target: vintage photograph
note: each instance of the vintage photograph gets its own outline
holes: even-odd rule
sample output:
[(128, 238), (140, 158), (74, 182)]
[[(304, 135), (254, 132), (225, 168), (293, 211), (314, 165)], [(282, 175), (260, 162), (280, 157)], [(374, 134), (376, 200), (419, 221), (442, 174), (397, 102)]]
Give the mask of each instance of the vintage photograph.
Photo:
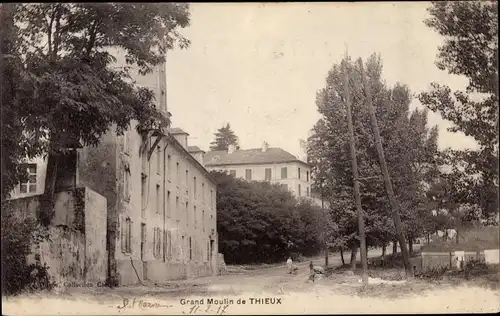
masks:
[(150, 2), (52, 3), (0, 3), (1, 209), (1, 255), (2, 315), (202, 315), (458, 313), (500, 312), (498, 121), (499, 93), (498, 62), (498, 1), (200, 3)]

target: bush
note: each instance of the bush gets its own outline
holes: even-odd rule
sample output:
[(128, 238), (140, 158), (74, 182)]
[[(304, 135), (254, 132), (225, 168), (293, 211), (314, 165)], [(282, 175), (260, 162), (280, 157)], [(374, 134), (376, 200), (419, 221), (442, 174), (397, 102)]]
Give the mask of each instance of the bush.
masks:
[(262, 182), (248, 182), (234, 177), (222, 172), (212, 172), (212, 174), (219, 182), (217, 193), (217, 227), (219, 238), (219, 250), (223, 253), (227, 264), (273, 263), (285, 260), (290, 255), (294, 261), (302, 255), (314, 255), (320, 250), (321, 244), (319, 240), (320, 214), (319, 208), (308, 201), (296, 199), (290, 192), (279, 185)]
[(48, 273), (49, 268), (45, 265), (42, 266), (38, 260), (33, 264), (28, 263), (28, 256), (32, 253), (31, 245), (36, 244), (44, 239), (48, 238), (47, 231), (37, 223), (35, 219), (31, 218), (21, 218), (17, 216), (12, 212), (5, 212), (2, 216), (2, 284), (2, 293), (8, 295), (14, 295), (19, 294), (25, 291), (32, 291), (45, 289), (49, 290), (53, 288), (55, 284)]

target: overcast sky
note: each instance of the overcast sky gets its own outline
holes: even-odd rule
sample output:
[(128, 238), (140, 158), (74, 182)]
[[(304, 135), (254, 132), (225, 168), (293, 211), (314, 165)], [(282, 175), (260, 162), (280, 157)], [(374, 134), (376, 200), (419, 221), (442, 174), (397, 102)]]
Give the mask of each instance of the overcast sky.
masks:
[[(309, 131), (319, 117), (315, 103), (316, 92), (324, 86), (328, 70), (342, 59), (346, 45), (352, 58), (362, 57), (365, 61), (371, 53), (380, 53), (384, 64), (383, 76), (389, 85), (399, 82), (407, 84), (414, 93), (426, 90), (432, 81), (448, 84), (454, 89), (462, 89), (467, 82), (465, 78), (450, 75), (437, 69), (434, 63), (441, 37), (422, 23), (427, 16), (427, 2), (372, 3), (283, 3), (275, 4), (241, 3), (199, 3), (191, 5), (191, 26), (181, 32), (192, 41), (188, 50), (169, 51), (167, 64), (168, 104), (174, 127), (180, 127), (190, 134), (189, 145), (197, 145), (206, 150), (214, 137), (213, 133), (228, 121), (239, 138), (242, 149), (257, 148), (265, 140), (273, 147), (280, 147), (296, 155), (300, 153), (299, 138), (306, 139)], [(439, 147), (465, 148), (475, 146), (474, 141), (463, 135), (445, 132), (450, 124), (431, 112), (429, 116), (429, 123), (440, 127)], [(412, 105), (421, 106), (416, 98)]]

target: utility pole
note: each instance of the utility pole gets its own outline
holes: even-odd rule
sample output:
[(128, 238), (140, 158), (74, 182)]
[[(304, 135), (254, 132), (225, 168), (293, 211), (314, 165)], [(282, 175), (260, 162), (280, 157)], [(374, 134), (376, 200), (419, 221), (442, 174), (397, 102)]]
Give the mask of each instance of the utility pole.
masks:
[(355, 145), (354, 130), (352, 119), (351, 103), (351, 99), (349, 87), (349, 74), (348, 76), (349, 67), (346, 53), (344, 64), (345, 65), (344, 74), (344, 97), (346, 105), (347, 113), (348, 130), (349, 134), (351, 160), (354, 184), (354, 192), (358, 221), (358, 225), (360, 245), (360, 252), (362, 267), (362, 281), (363, 285), (367, 285), (368, 283), (366, 242), (365, 236), (365, 232), (363, 215), (359, 184), (359, 178), (357, 161)]
[(400, 244), (407, 278), (412, 279), (413, 277), (413, 270), (409, 260), (409, 254), (401, 223), (400, 214), (400, 207), (397, 202), (390, 178), (382, 144), (377, 120), (372, 102), (371, 87), (367, 80), (362, 61), (360, 58), (359, 63), (365, 91), (366, 95), (366, 104), (367, 104), (371, 119), (371, 123), (373, 131), (380, 164), (387, 193), (392, 210), (391, 214), (393, 218), (395, 226), (397, 238)]

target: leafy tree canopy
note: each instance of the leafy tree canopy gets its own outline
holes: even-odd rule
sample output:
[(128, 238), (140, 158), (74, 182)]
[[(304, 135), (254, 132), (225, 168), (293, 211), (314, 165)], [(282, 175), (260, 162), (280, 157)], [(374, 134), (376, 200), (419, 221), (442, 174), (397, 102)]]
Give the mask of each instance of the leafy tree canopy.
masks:
[[(368, 110), (365, 101), (365, 97), (359, 65), (346, 58), (339, 64), (333, 66), (326, 79), (326, 86), (317, 93), (316, 104), (321, 117), (314, 127), (308, 141), (308, 159), (312, 166), (313, 187), (323, 190), (330, 203), (329, 222), (333, 223), (329, 238), (332, 245), (339, 246), (357, 246), (357, 220), (354, 199), (353, 182), (344, 92), (344, 74), (348, 70), (351, 95), (356, 148), (360, 177), (376, 177), (361, 183), (361, 191), (366, 230), (367, 244), (371, 246), (384, 244), (394, 237), (394, 228), (390, 216), (390, 208), (383, 183)], [(398, 84), (388, 88), (382, 79), (382, 64), (378, 55), (371, 55), (365, 66), (371, 90), (388, 167), (398, 200), (402, 207), (401, 216), (405, 231), (409, 236), (415, 238), (422, 232), (422, 218), (428, 215), (430, 211), (425, 206), (425, 184), (430, 182), (437, 174), (437, 127), (427, 127), (427, 112), (418, 110), (410, 111), (411, 95), (406, 85)]]
[(164, 62), (166, 51), (177, 44), (184, 48), (190, 43), (177, 30), (189, 25), (188, 5), (172, 3), (35, 3), (29, 4), (5, 4), (1, 6), (2, 24), (0, 41), (1, 55), (2, 125), (1, 145), (2, 149), (2, 200), (23, 175), (19, 164), (25, 159), (46, 154), (57, 154), (66, 151), (69, 140), (77, 140), (83, 145), (97, 145), (102, 135), (114, 126), (119, 134), (128, 127), (131, 120), (139, 120), (139, 128), (167, 125), (168, 121), (155, 107), (153, 91), (136, 87), (130, 79), (133, 74), (128, 67), (117, 68), (112, 66), (116, 60), (109, 48), (114, 47), (125, 52), (126, 63), (136, 66), (141, 74), (151, 72), (156, 65)]
[(214, 133), (215, 137), (215, 139), (210, 145), (210, 150), (214, 151), (217, 150), (228, 150), (229, 146), (230, 145), (234, 145), (236, 149), (239, 149), (238, 140), (238, 138), (230, 127), (230, 123), (228, 123), (224, 126), (218, 129), (216, 133)]
[(451, 74), (466, 76), (469, 80), (466, 91), (452, 91), (448, 86), (432, 83), (431, 90), (420, 94), (419, 98), (421, 102), (434, 112), (440, 113), (443, 118), (450, 121), (455, 125), (448, 130), (455, 132), (461, 132), (474, 138), (479, 146), (479, 150), (446, 150), (443, 156), (446, 163), (455, 169), (455, 176), (460, 176), (462, 181), (454, 181), (454, 189), (457, 203), (474, 204), (480, 206), (484, 217), (498, 213), (498, 48), (498, 6), (496, 1), (440, 1), (432, 3), (429, 9), (430, 17), (424, 23), (444, 37), (444, 44), (440, 47), (436, 64), (439, 69), (447, 71)]

